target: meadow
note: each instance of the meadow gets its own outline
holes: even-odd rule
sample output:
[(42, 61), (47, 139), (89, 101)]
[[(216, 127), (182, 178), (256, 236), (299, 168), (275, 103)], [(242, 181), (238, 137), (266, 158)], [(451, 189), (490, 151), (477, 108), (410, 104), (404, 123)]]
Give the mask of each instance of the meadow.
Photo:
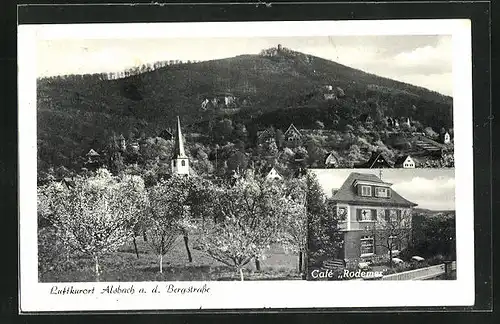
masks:
[[(126, 282), (133, 281), (201, 281), (240, 280), (239, 273), (224, 264), (214, 260), (203, 252), (191, 248), (192, 262), (188, 262), (188, 259), (182, 236), (179, 236), (172, 249), (163, 257), (163, 272), (159, 273), (159, 258), (150, 249), (142, 237), (137, 237), (136, 241), (139, 257), (137, 257), (132, 240), (123, 246), (116, 252), (106, 254), (100, 261), (100, 281)], [(298, 270), (298, 256), (294, 254), (286, 254), (279, 245), (271, 245), (265, 259), (260, 260), (260, 271), (257, 271), (253, 261), (246, 265), (244, 271), (245, 280), (298, 280), (302, 278)], [(96, 281), (94, 270), (94, 264), (92, 259), (84, 255), (72, 252), (67, 254), (61, 252), (58, 260), (53, 262), (60, 265), (49, 267), (44, 271), (39, 271), (39, 282), (91, 282)], [(191, 242), (197, 238), (190, 238)]]

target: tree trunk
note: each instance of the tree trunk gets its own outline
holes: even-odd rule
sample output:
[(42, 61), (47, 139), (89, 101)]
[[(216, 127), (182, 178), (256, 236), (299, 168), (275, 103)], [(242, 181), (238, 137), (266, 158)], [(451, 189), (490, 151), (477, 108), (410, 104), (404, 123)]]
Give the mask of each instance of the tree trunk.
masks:
[(133, 236), (133, 242), (135, 251), (137, 258), (139, 258), (139, 254), (138, 250), (135, 236)]
[(96, 281), (98, 282), (100, 281), (99, 274), (99, 266), (98, 257), (96, 256), (94, 257), (95, 263), (95, 269)]
[(192, 263), (192, 257), (188, 243), (189, 243), (189, 240), (188, 235), (185, 235), (183, 236), (186, 250), (188, 257), (188, 262)]
[(309, 269), (308, 267), (309, 259), (309, 255), (308, 257), (307, 253), (303, 253), (304, 259), (303, 258), (304, 270), (302, 276), (303, 279), (306, 280), (307, 280), (308, 273)]
[(261, 271), (260, 262), (258, 258), (256, 257), (255, 256), (255, 261), (256, 271)]
[(163, 255), (160, 254), (159, 268), (159, 272), (162, 273), (163, 269), (162, 262), (163, 264)]
[(392, 252), (392, 248), (390, 248), (389, 251), (389, 256), (390, 268), (393, 268)]
[(239, 270), (240, 276), (240, 280), (243, 281), (244, 281), (243, 270), (241, 267)]
[(299, 258), (298, 263), (299, 261), (298, 265), (299, 273), (302, 273), (303, 269), (303, 255), (302, 251), (299, 251)]

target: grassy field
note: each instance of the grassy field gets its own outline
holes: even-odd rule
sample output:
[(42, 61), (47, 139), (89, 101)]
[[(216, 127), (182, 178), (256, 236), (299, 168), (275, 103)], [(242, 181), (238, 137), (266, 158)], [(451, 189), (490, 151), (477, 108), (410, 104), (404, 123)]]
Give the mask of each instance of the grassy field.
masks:
[[(116, 252), (107, 254), (100, 263), (101, 272), (100, 281), (197, 281), (220, 280), (239, 280), (239, 275), (235, 271), (198, 250), (191, 249), (193, 262), (189, 263), (182, 236), (177, 238), (174, 248), (163, 257), (163, 273), (159, 273), (159, 258), (149, 248), (140, 236), (136, 240), (138, 246), (139, 258), (137, 258), (132, 242), (128, 243)], [(272, 246), (266, 259), (260, 261), (261, 271), (256, 271), (254, 261), (248, 264), (244, 272), (245, 280), (290, 280), (301, 279), (298, 269), (298, 256), (284, 253), (283, 249), (278, 246)], [(85, 256), (73, 254), (67, 259), (63, 259), (63, 266), (40, 274), (39, 278), (41, 282), (86, 282), (95, 281), (94, 266), (93, 260)]]

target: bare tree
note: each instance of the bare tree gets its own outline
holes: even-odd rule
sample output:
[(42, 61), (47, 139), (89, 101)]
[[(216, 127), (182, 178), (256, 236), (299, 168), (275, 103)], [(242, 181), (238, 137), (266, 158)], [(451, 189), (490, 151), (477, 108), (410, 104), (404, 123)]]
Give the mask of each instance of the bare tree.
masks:
[(395, 251), (399, 251), (409, 243), (411, 234), (411, 210), (391, 209), (380, 210), (379, 213), (382, 217), (378, 217), (372, 229), (375, 247), (380, 247), (388, 251), (390, 266), (393, 267), (393, 255)]

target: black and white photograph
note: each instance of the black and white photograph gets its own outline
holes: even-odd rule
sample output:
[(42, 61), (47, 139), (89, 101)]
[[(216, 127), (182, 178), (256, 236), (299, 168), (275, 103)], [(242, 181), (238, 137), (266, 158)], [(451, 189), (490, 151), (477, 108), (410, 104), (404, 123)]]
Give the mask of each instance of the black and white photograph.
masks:
[(310, 199), (316, 213), (310, 215), (308, 278), (312, 280), (322, 279), (337, 280), (425, 280), (456, 279), (455, 183), (454, 169), (416, 169), (410, 170), (401, 168), (388, 170), (344, 169), (310, 169), (311, 194), (317, 199)]
[[(453, 29), (459, 22), (444, 24), (442, 33), (416, 32), (414, 23), (406, 34), (381, 25), (382, 33), (365, 30), (338, 33), (324, 21), (309, 35), (293, 22), (281, 32), (266, 33), (266, 27), (253, 22), (253, 35), (236, 23), (233, 30), (210, 24), (185, 24), (186, 37), (174, 32), (171, 24), (147, 25), (125, 37), (118, 26), (74, 26), (65, 30), (51, 26), (26, 28), (27, 64), (20, 66), (20, 75), (26, 77), (28, 124), (19, 127), (25, 136), (26, 158), (35, 168), (25, 173), (26, 189), (24, 194), (34, 205), (21, 211), (21, 232), (31, 233), (21, 245), (21, 261), (29, 271), (25, 279), (55, 300), (67, 295), (88, 296), (95, 302), (116, 295), (148, 294), (152, 301), (146, 308), (161, 304), (152, 297), (158, 293), (199, 294), (193, 305), (216, 305), (217, 298), (208, 303), (204, 296), (223, 293), (234, 287), (248, 287), (252, 294), (268, 289), (278, 296), (301, 284), (305, 292), (316, 280), (335, 281), (409, 281), (433, 279), (459, 282), (469, 271), (457, 259), (461, 229), (472, 223), (472, 213), (455, 224), (456, 199), (468, 197), (455, 191), (467, 180), (455, 178), (455, 168), (460, 168), (460, 146), (455, 147), (456, 109), (468, 101), (457, 101), (457, 37)], [(186, 308), (188, 299), (173, 302)], [(466, 134), (462, 125), (456, 139)]]
[[(304, 192), (294, 180), (303, 169), (318, 167), (380, 167), (411, 168), (453, 165), (452, 117), (451, 36), (331, 36), (274, 38), (129, 40), (77, 40), (45, 41), (38, 43), (37, 117), (39, 228), (39, 273), (41, 281), (134, 280), (170, 280), (277, 279), (301, 279), (305, 236)], [(286, 200), (292, 190), (300, 197)], [(202, 50), (209, 45), (214, 51)]]

